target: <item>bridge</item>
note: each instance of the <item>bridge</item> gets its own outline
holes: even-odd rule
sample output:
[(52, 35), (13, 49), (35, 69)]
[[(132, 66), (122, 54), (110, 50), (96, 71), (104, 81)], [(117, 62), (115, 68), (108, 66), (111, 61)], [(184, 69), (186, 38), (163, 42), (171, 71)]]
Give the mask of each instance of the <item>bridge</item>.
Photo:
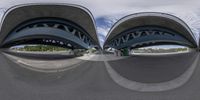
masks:
[(30, 4), (26, 5), (21, 5), (15, 6), (6, 11), (6, 12), (3, 17), (3, 19), (1, 23), (0, 38), (1, 47), (5, 48), (16, 45), (25, 44), (47, 44), (64, 47), (74, 49), (80, 49), (99, 48), (99, 44), (96, 32), (96, 28), (93, 16), (92, 15), (87, 9), (81, 6), (66, 4)]
[[(103, 54), (99, 53), (75, 57), (71, 51), (57, 52), (15, 52), (5, 51), (5, 49), (16, 45), (27, 44), (45, 44), (58, 46), (66, 48), (77, 49), (81, 49), (100, 48), (95, 26), (94, 18), (88, 9), (79, 5), (65, 4), (25, 4), (23, 5), (18, 5), (10, 8), (6, 11), (0, 24), (0, 81), (0, 98), (3, 100), (85, 100), (133, 100), (137, 99), (144, 100), (199, 100), (200, 88), (200, 82), (199, 78), (200, 74), (200, 60), (199, 52), (194, 51), (176, 54), (158, 55), (137, 55), (125, 57), (123, 56), (115, 56), (111, 53), (106, 52)], [(108, 34), (103, 49), (112, 48), (119, 50), (122, 49), (131, 49), (153, 45), (176, 44), (186, 46), (193, 49), (197, 49), (199, 46), (193, 33), (186, 23), (174, 16), (169, 14), (154, 12), (144, 12), (126, 16), (118, 21), (111, 29)]]
[(130, 15), (127, 16), (119, 20), (111, 29), (106, 37), (106, 40), (104, 44), (104, 48), (113, 48), (117, 49), (130, 48), (135, 48), (154, 45), (172, 44), (176, 44), (185, 46), (193, 48), (197, 48), (198, 46), (194, 35), (188, 26), (180, 19), (172, 15), (167, 14), (163, 13), (153, 12), (148, 12), (146, 13), (138, 13)]

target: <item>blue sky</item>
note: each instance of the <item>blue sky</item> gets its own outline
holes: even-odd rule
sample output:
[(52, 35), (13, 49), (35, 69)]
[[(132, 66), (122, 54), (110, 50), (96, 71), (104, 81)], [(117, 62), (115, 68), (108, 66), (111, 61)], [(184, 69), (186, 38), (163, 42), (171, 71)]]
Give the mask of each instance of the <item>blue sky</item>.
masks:
[[(105, 37), (107, 34), (110, 28), (116, 22), (121, 18), (127, 15), (139, 12), (162, 12), (172, 14), (180, 18), (186, 22), (192, 30), (196, 37), (196, 38), (199, 38), (200, 22), (200, 0), (55, 0), (41, 0), (30, 0), (1, 0), (0, 3), (0, 8), (4, 8), (0, 11), (0, 17), (2, 13), (6, 9), (14, 5), (22, 4), (26, 3), (65, 3), (76, 4), (81, 5), (89, 9), (92, 13), (96, 21), (97, 32), (99, 37), (100, 42), (102, 45), (105, 40)], [(197, 40), (198, 43), (198, 39)]]

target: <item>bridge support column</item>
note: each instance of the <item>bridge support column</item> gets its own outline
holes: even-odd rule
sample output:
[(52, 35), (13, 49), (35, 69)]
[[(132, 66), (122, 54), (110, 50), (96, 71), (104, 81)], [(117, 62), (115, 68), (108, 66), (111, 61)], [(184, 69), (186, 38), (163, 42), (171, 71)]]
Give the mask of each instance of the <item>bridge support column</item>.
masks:
[(121, 56), (122, 53), (121, 50), (115, 49), (115, 56)]
[(188, 50), (193, 51), (200, 52), (200, 48), (195, 48), (197, 49), (190, 49)]
[(131, 54), (131, 48), (128, 48), (128, 56), (132, 55)]
[(122, 56), (129, 56), (130, 54), (130, 48), (123, 48), (122, 50), (121, 48)]

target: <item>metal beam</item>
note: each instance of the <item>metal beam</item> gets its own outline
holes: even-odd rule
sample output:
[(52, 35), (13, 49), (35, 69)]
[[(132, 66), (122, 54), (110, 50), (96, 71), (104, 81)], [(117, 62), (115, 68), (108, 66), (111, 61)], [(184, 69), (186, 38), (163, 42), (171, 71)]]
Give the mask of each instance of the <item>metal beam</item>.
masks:
[[(124, 34), (124, 30), (125, 31), (138, 27), (149, 26), (155, 26), (162, 27), (167, 29), (172, 30), (178, 35), (182, 37), (180, 38), (185, 38), (180, 41), (179, 41), (180, 39), (175, 40), (177, 41), (170, 41), (174, 43), (175, 42), (181, 45), (188, 45), (193, 48), (197, 48), (198, 47), (195, 35), (193, 34), (191, 30), (186, 23), (179, 18), (175, 16), (169, 14), (156, 12), (143, 12), (141, 13), (137, 13), (126, 16), (122, 18), (116, 23), (113, 26), (110, 30), (107, 36), (106, 35), (106, 40), (104, 44), (104, 48), (105, 48), (109, 46), (112, 46), (110, 45), (113, 39), (117, 40), (116, 38), (122, 34)], [(123, 42), (127, 40), (125, 39), (131, 37), (140, 37), (140, 35), (143, 35), (143, 34), (148, 31), (145, 31), (141, 34), (138, 32), (142, 32), (141, 31), (137, 32), (136, 32), (133, 34), (125, 36), (117, 41), (114, 42), (117, 44), (119, 44), (119, 40), (121, 43), (121, 39)], [(150, 30), (149, 32), (145, 34), (147, 35), (151, 34)], [(164, 41), (166, 42), (161, 42), (163, 43), (170, 42), (168, 41)], [(159, 34), (159, 33), (160, 32), (156, 33)], [(143, 42), (145, 42), (144, 40)]]
[(132, 47), (139, 46), (143, 47), (141, 46), (151, 43), (176, 43), (178, 44), (192, 47), (193, 45), (193, 44), (189, 42), (189, 41), (179, 34), (169, 29), (164, 28), (157, 26), (145, 26), (141, 27), (137, 27), (132, 29), (130, 29), (127, 31), (125, 31), (119, 35), (113, 38), (106, 46), (114, 48), (119, 49), (127, 47)]
[(23, 25), (20, 25), (16, 28), (9, 34), (8, 35), (3, 42), (2, 46), (3, 45), (10, 43), (13, 44), (10, 42), (20, 41), (20, 39), (33, 39), (31, 38), (39, 39), (44, 38), (50, 36), (52, 37), (50, 38), (56, 37), (64, 39), (65, 41), (69, 41), (72, 43), (70, 44), (80, 45), (75, 47), (79, 47), (87, 49), (91, 47), (96, 44), (92, 38), (87, 32), (82, 29), (77, 25), (69, 21), (61, 20), (62, 19), (48, 18), (42, 18), (40, 19), (32, 20), (22, 24)]
[(52, 37), (59, 38), (63, 39), (63, 41), (70, 41), (82, 47), (83, 48), (88, 49), (90, 46), (89, 45), (85, 43), (77, 37), (74, 35), (68, 32), (54, 28), (48, 28), (44, 27), (42, 28), (32, 28), (21, 31), (16, 34), (16, 32), (14, 35), (14, 33), (8, 36), (6, 39), (3, 43), (3, 45), (11, 43), (17, 40), (28, 39), (34, 38), (34, 37), (38, 38), (42, 38), (50, 36)]
[[(0, 24), (0, 45), (2, 44), (5, 39), (12, 31), (14, 29), (19, 26), (20, 26), (26, 22), (31, 20), (43, 18), (43, 19), (50, 18), (55, 18), (69, 21), (74, 23), (81, 27), (90, 37), (90, 38), (94, 44), (95, 45), (99, 45), (97, 36), (96, 31), (95, 22), (93, 17), (90, 11), (86, 8), (78, 5), (58, 3), (32, 3), (34, 4), (29, 3), (27, 4), (23, 4), (14, 6), (8, 9), (3, 16), (3, 19), (1, 23)], [(87, 41), (88, 38), (84, 36), (82, 37), (83, 41)], [(49, 26), (46, 24), (44, 24), (44, 26)], [(55, 24), (55, 27), (59, 27), (61, 26), (56, 26)], [(74, 30), (72, 33), (76, 33)]]

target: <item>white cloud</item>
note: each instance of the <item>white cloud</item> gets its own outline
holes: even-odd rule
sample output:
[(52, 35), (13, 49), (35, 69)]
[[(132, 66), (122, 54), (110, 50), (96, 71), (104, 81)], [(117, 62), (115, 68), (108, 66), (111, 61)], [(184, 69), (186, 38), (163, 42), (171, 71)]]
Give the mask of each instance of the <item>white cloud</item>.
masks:
[[(175, 15), (184, 20), (191, 28), (195, 34), (197, 38), (199, 37), (200, 22), (200, 18), (197, 11), (200, 10), (200, 0), (55, 0), (28, 0), (1, 0), (0, 3), (0, 8), (8, 8), (15, 5), (27, 3), (60, 3), (65, 3), (76, 4), (81, 5), (88, 8), (92, 13), (97, 20), (99, 17), (110, 16), (107, 21), (108, 25), (109, 23), (111, 24), (118, 19), (124, 16), (135, 13), (140, 12), (161, 12), (170, 13)], [(109, 28), (104, 26), (97, 26), (98, 33), (103, 36), (105, 37), (108, 32)], [(101, 36), (100, 39), (101, 41), (105, 41), (104, 40)]]
[[(169, 5), (165, 6), (160, 6), (152, 7), (148, 9), (142, 8), (144, 9), (140, 8), (141, 9), (135, 8), (135, 10), (130, 9), (125, 12), (118, 14), (111, 14), (109, 18), (107, 19), (110, 20), (111, 23), (114, 18), (115, 21), (117, 16), (123, 17), (122, 16), (122, 15), (124, 16), (135, 13), (142, 12), (159, 12), (168, 13), (176, 16), (183, 20), (185, 22), (186, 22), (193, 32), (196, 38), (197, 43), (199, 42), (200, 26), (200, 12), (198, 11), (199, 9), (194, 7), (189, 9), (187, 9), (187, 6), (183, 7), (185, 6), (176, 5), (178, 6), (174, 5)], [(104, 28), (107, 32), (107, 34), (109, 30)], [(99, 31), (98, 30), (99, 34), (103, 34)], [(106, 32), (102, 33), (105, 34), (105, 33)]]

